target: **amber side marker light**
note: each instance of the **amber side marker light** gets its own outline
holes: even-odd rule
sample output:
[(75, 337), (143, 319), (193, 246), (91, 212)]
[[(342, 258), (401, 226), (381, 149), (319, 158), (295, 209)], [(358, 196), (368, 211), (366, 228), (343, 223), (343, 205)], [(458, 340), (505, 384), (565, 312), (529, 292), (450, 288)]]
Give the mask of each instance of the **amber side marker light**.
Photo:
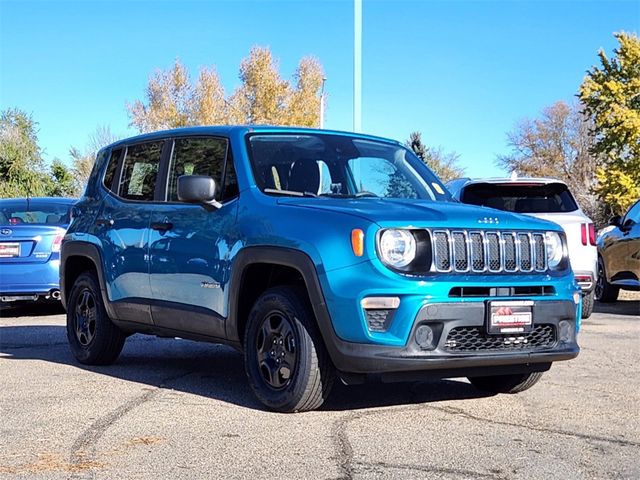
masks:
[(364, 232), (360, 229), (353, 229), (351, 233), (351, 241), (352, 249), (355, 255), (359, 257), (363, 256), (364, 250)]

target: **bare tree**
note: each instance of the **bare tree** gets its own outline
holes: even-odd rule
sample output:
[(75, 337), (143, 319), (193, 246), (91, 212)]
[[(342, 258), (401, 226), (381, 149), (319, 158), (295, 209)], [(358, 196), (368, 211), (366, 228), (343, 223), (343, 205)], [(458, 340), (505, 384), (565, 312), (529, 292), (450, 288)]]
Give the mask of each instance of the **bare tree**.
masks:
[(584, 211), (594, 220), (600, 220), (604, 213), (598, 203), (594, 191), (597, 181), (595, 172), (600, 160), (591, 152), (594, 140), (590, 132), (590, 120), (583, 115), (581, 106), (577, 103), (569, 104), (561, 101), (543, 109), (539, 118), (533, 119), (526, 118), (518, 122), (513, 130), (507, 134), (508, 142), (512, 152), (497, 157), (496, 164), (508, 171), (514, 171), (519, 175), (525, 176), (558, 178), (566, 183)]
[(97, 126), (94, 132), (90, 134), (86, 146), (82, 150), (74, 146), (70, 147), (69, 154), (72, 160), (72, 168), (75, 179), (75, 191), (79, 194), (83, 191), (94, 164), (96, 155), (100, 149), (118, 140), (120, 137), (113, 134), (107, 125)]
[(421, 132), (411, 132), (409, 140), (404, 144), (409, 148), (428, 166), (430, 167), (443, 182), (447, 182), (456, 178), (463, 176), (465, 172), (464, 168), (458, 164), (459, 156), (456, 152), (446, 152), (440, 147), (435, 148), (426, 146), (422, 141)]

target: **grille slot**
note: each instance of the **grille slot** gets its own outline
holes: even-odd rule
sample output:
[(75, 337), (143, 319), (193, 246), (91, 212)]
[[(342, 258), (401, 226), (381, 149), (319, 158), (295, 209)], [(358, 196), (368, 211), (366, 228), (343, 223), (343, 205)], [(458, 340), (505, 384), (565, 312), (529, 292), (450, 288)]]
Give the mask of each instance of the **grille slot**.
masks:
[(485, 256), (484, 251), (485, 251), (483, 238), (481, 233), (477, 232), (470, 232), (469, 235), (470, 239), (471, 255), (472, 271), (483, 271), (485, 266)]
[(468, 253), (466, 236), (464, 232), (452, 232), (453, 248), (453, 256), (455, 264), (455, 271), (465, 271), (469, 269)]
[(531, 271), (533, 268), (532, 255), (531, 242), (529, 234), (525, 233), (518, 233), (518, 239), (520, 243), (520, 267), (522, 271)]
[(504, 248), (505, 254), (504, 252), (505, 260), (504, 267), (506, 271), (512, 272), (516, 270), (516, 247), (515, 238), (512, 233), (503, 233)]
[(528, 350), (539, 350), (551, 348), (555, 345), (556, 341), (555, 326), (547, 324), (536, 325), (531, 332), (526, 334), (512, 335), (487, 335), (484, 331), (483, 327), (457, 327), (450, 330), (444, 345), (444, 349), (453, 352), (501, 351)]
[(437, 230), (432, 232), (433, 270), (440, 272), (489, 272), (493, 273), (508, 272), (530, 272), (534, 271), (543, 272), (547, 270), (546, 248), (544, 234), (536, 232), (508, 231), (493, 231)]
[(437, 270), (442, 271), (449, 271), (451, 268), (451, 258), (448, 232), (444, 231), (437, 231), (433, 233), (434, 251), (434, 260)]
[(542, 272), (546, 267), (546, 249), (544, 241), (544, 234), (535, 234), (534, 232), (533, 237), (534, 245), (533, 249), (535, 260), (535, 269)]
[(487, 232), (485, 236), (487, 243), (487, 262), (489, 271), (493, 272), (497, 272), (501, 270), (501, 260), (500, 243), (500, 239), (498, 234), (494, 232)]

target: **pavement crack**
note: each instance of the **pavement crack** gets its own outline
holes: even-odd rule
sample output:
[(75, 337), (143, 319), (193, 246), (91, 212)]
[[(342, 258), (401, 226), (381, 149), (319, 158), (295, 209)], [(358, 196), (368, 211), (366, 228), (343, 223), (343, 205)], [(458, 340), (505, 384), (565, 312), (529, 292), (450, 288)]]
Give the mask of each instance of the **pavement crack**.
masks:
[(479, 417), (471, 414), (459, 408), (448, 406), (440, 407), (429, 405), (425, 405), (425, 407), (446, 413), (461, 416), (468, 419), (484, 423), (488, 423), (492, 425), (500, 425), (521, 428), (526, 430), (554, 434), (588, 440), (597, 441), (614, 444), (622, 446), (631, 446), (636, 447), (640, 446), (640, 442), (586, 434), (564, 430), (528, 425)]
[(347, 434), (346, 429), (349, 423), (361, 417), (361, 414), (350, 413), (335, 420), (333, 427), (333, 436), (336, 446), (336, 450), (339, 469), (341, 473), (340, 479), (351, 480), (353, 477), (353, 450)]
[(398, 407), (385, 407), (363, 412), (351, 412), (338, 418), (333, 424), (332, 433), (332, 437), (335, 443), (336, 456), (341, 474), (340, 480), (349, 480), (353, 479), (354, 473), (354, 465), (353, 460), (354, 452), (346, 430), (351, 422), (358, 420), (364, 417), (376, 415), (391, 410), (395, 412), (405, 412), (420, 409), (424, 405), (410, 405)]
[[(146, 392), (131, 399), (122, 404), (114, 410), (100, 418), (96, 420), (77, 437), (71, 448), (70, 464), (74, 465), (84, 463), (94, 460), (95, 452), (95, 447), (98, 441), (110, 427), (134, 409), (155, 397), (160, 391), (166, 388), (169, 383), (190, 375), (195, 372), (191, 370), (190, 371), (176, 375), (171, 376), (163, 379), (157, 387), (147, 390)], [(78, 475), (75, 475), (71, 478), (93, 478), (96, 473), (89, 471)]]
[(382, 462), (367, 463), (363, 462), (358, 462), (358, 466), (390, 469), (394, 469), (407, 471), (431, 473), (441, 475), (454, 475), (466, 478), (482, 479), (503, 480), (509, 477), (507, 477), (492, 473), (485, 473), (469, 470), (439, 467), (432, 465), (423, 465), (401, 464)]

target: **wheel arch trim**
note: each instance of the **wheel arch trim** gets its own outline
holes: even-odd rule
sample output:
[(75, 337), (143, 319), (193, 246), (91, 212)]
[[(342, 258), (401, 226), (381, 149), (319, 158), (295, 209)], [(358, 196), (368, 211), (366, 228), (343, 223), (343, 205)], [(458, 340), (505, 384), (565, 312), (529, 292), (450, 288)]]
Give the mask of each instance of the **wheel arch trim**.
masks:
[(102, 258), (98, 248), (94, 244), (87, 242), (74, 240), (70, 240), (63, 243), (61, 250), (60, 277), (60, 283), (61, 301), (64, 308), (67, 309), (67, 292), (71, 287), (71, 285), (66, 286), (66, 271), (67, 261), (73, 257), (82, 257), (92, 262), (96, 270), (99, 283), (104, 306), (108, 314), (111, 318), (115, 318), (116, 316), (108, 297), (107, 289), (104, 277)]

